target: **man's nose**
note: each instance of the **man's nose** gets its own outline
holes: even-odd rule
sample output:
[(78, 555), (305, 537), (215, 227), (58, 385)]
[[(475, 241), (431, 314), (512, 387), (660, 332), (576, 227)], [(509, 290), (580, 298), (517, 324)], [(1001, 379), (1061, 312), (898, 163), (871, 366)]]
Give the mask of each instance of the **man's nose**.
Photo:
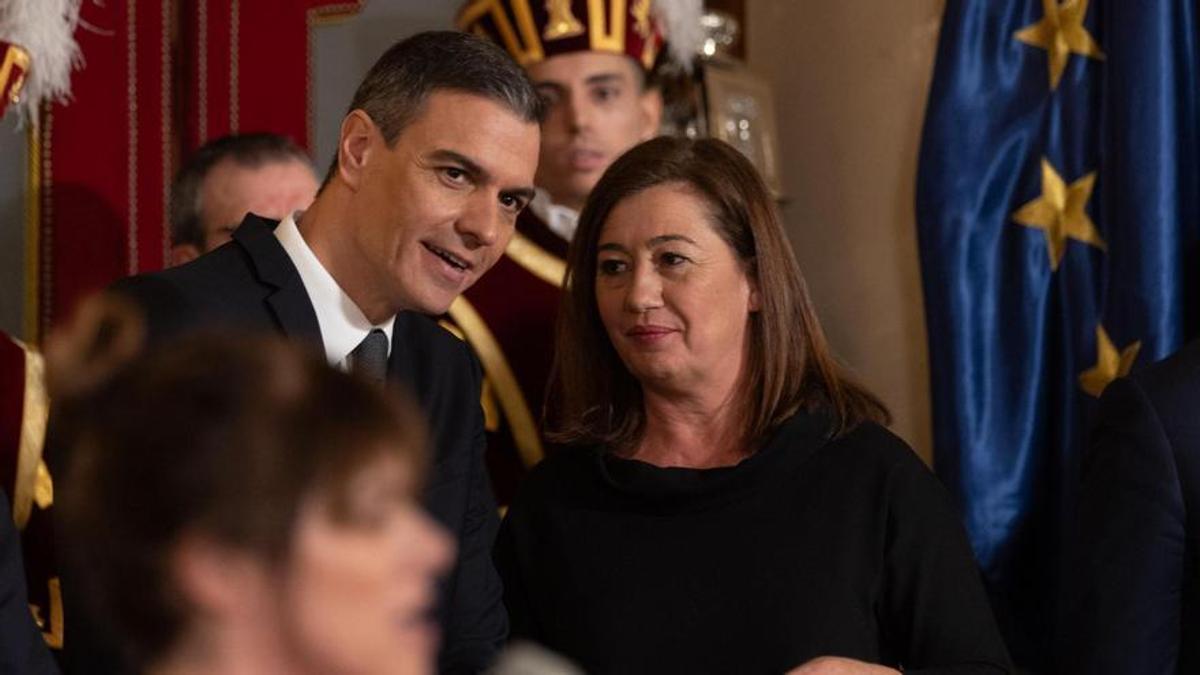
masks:
[(470, 198), (458, 222), (458, 232), (462, 236), (467, 247), (473, 249), (495, 245), (500, 239), (504, 226), (500, 213), (499, 199), (497, 195), (479, 193)]
[(577, 133), (590, 127), (592, 123), (594, 113), (593, 106), (587, 101), (586, 97), (580, 96), (569, 96), (564, 105), (569, 128), (573, 132)]

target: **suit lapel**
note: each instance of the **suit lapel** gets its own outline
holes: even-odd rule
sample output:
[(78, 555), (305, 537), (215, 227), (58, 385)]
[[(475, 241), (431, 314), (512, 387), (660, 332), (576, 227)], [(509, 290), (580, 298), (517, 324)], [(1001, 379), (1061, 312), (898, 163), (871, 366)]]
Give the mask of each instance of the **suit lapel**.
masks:
[(278, 221), (269, 220), (250, 214), (233, 234), (233, 238), (246, 251), (258, 279), (271, 289), (265, 301), (284, 334), (290, 338), (311, 341), (319, 347), (323, 345), (318, 321), (310, 299), (294, 265), (273, 233)]

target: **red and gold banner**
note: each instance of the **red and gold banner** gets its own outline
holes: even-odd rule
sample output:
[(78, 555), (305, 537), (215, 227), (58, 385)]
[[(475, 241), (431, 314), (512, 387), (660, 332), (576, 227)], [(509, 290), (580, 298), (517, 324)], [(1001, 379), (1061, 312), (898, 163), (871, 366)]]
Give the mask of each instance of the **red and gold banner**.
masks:
[(36, 341), (56, 321), (67, 315), (81, 297), (123, 276), (161, 268), (166, 258), (170, 182), (179, 162), (203, 142), (225, 134), (246, 131), (269, 131), (287, 135), (305, 148), (311, 147), (311, 26), (326, 18), (352, 14), (360, 9), (361, 1), (302, 0), (128, 0), (124, 2), (84, 3), (77, 37), (86, 65), (72, 76), (72, 101), (48, 106), (32, 139), (30, 158), (31, 233), (34, 255), (30, 273), (27, 335)]
[(64, 316), (80, 297), (122, 276), (162, 267), (165, 252), (164, 225), (172, 170), (173, 137), (171, 126), (171, 5), (170, 1), (129, 0), (118, 3), (84, 3), (76, 36), (86, 63), (72, 78), (72, 101), (53, 104), (44, 109), (32, 154), (36, 165), (37, 231), (36, 334), (40, 336), (55, 318)]
[(191, 0), (180, 15), (186, 87), (180, 92), (183, 111), (183, 147), (187, 153), (213, 138), (232, 133), (266, 131), (286, 135), (306, 149), (313, 148), (311, 102), (311, 30), (317, 23), (357, 13), (362, 2), (341, 0)]
[(30, 56), (22, 47), (0, 40), (0, 116), (2, 116), (8, 104), (17, 102), (24, 82), (25, 74), (29, 71)]

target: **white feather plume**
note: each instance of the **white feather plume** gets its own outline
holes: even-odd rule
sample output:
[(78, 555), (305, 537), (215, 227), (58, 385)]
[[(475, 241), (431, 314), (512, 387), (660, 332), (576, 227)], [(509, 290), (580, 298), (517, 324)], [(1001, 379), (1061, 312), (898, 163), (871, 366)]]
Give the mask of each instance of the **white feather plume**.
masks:
[(79, 18), (81, 0), (0, 0), (0, 40), (17, 45), (29, 53), (31, 62), (20, 96), (19, 109), (24, 120), (36, 119), (38, 109), (43, 101), (67, 101), (70, 97), (70, 76), (73, 68), (82, 63), (82, 56), (73, 35)]
[(704, 37), (700, 20), (703, 10), (703, 0), (655, 0), (654, 11), (664, 33), (668, 48), (673, 58), (690, 71)]

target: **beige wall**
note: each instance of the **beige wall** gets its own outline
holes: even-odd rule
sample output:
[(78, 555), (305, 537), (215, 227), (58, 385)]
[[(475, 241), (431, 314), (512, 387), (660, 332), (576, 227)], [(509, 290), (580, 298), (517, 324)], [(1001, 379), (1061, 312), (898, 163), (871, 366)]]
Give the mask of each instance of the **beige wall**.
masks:
[(917, 255), (913, 199), (919, 138), (944, 0), (835, 0), (747, 0), (747, 59), (751, 67), (771, 81), (776, 97), (785, 195), (784, 218), (822, 321), (837, 354), (893, 410), (893, 428), (928, 460), (931, 448), (930, 414), (924, 317)]

